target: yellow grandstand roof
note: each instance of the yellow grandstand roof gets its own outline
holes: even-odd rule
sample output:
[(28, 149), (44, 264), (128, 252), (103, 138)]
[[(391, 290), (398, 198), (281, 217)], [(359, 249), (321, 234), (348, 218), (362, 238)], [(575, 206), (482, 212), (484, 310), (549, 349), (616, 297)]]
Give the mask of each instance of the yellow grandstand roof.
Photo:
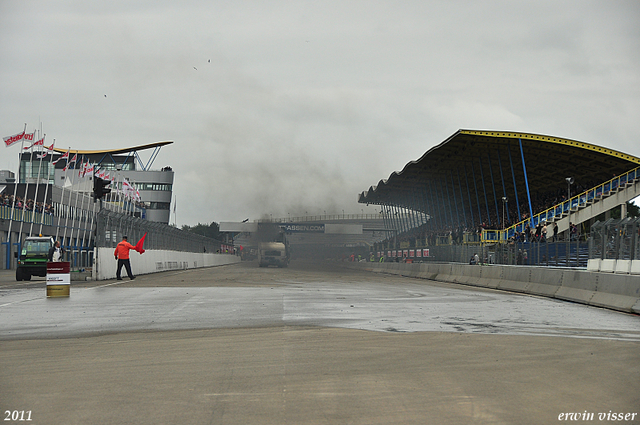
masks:
[[(70, 152), (75, 153), (82, 155), (103, 154), (120, 154), (149, 149), (163, 146), (174, 143), (172, 141), (161, 141), (152, 143), (138, 146), (117, 149), (97, 150), (81, 150), (71, 149)], [(61, 148), (54, 148), (54, 152), (63, 153), (67, 152), (67, 149)]]
[[(401, 171), (392, 173), (387, 179), (382, 180), (359, 195), (358, 202), (365, 203), (402, 206), (435, 215), (439, 213), (453, 221), (454, 216), (464, 216), (465, 211), (476, 223), (480, 217), (485, 221), (487, 216), (499, 214), (503, 196), (511, 203), (523, 204), (527, 203), (538, 204), (564, 196), (570, 189), (572, 194), (585, 190), (638, 167), (640, 158), (608, 148), (574, 140), (544, 135), (520, 132), (476, 130), (461, 129), (441, 143), (431, 148), (419, 159), (408, 163)], [(568, 186), (567, 181), (570, 177), (572, 183)]]

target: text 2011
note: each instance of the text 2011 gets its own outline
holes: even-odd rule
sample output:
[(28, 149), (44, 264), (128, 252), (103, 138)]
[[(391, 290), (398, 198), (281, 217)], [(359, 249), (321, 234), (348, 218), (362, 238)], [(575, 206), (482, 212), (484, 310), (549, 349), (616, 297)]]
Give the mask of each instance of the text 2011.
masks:
[(22, 411), (15, 410), (13, 411), (7, 410), (3, 413), (6, 415), (4, 419), (6, 421), (31, 421), (31, 411), (26, 411), (22, 410)]

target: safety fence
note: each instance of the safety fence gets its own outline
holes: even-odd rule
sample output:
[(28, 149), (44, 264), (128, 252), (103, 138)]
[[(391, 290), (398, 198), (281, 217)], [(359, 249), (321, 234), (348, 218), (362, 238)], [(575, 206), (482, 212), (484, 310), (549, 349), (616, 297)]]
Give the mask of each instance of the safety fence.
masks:
[[(146, 234), (144, 245), (145, 250), (156, 250), (201, 253), (213, 253), (234, 254), (233, 243), (226, 244), (221, 241), (176, 228), (163, 223), (154, 222), (133, 216), (130, 212), (120, 212), (103, 209), (82, 220), (60, 220), (45, 213), (44, 229), (34, 229), (35, 234), (41, 233), (45, 236), (50, 236), (60, 241), (63, 252), (63, 260), (70, 262), (73, 270), (81, 270), (91, 268), (94, 264), (94, 249), (98, 247), (105, 248), (114, 248), (121, 241), (123, 236), (127, 236), (130, 243), (134, 244)], [(5, 269), (15, 268), (16, 254), (21, 252), (22, 243), (30, 232), (25, 228), (21, 233), (19, 223), (28, 224), (32, 222), (31, 212), (15, 209), (13, 218), (14, 226), (11, 230), (11, 243), (7, 242), (8, 235), (6, 222), (3, 230), (2, 255), (5, 259), (3, 265)], [(0, 207), (1, 214), (7, 213), (6, 208)], [(39, 223), (36, 216), (35, 223)], [(11, 216), (6, 219), (7, 223)]]
[(378, 252), (378, 260), (381, 255), (385, 257), (383, 261), (412, 262), (433, 262), (470, 263), (477, 254), (480, 264), (524, 265), (537, 266), (586, 267), (589, 257), (589, 243), (583, 239), (554, 242), (525, 242), (517, 243), (513, 242), (508, 244), (484, 243), (473, 245), (462, 244), (458, 245), (437, 245), (428, 247), (392, 250)]
[(130, 243), (134, 244), (146, 234), (144, 248), (148, 250), (164, 250), (206, 253), (228, 253), (233, 247), (221, 241), (178, 229), (163, 223), (154, 222), (113, 211), (103, 209), (96, 216), (95, 247), (114, 247), (121, 241), (123, 236), (127, 236)]
[(612, 260), (640, 260), (640, 218), (627, 218), (622, 219), (610, 219), (604, 222), (596, 222), (591, 228), (591, 237), (589, 241), (589, 259)]

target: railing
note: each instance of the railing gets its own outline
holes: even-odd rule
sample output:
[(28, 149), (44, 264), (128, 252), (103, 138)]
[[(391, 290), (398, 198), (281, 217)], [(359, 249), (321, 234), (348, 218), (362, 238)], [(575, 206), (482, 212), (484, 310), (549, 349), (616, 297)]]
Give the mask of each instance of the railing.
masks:
[(565, 215), (582, 208), (623, 187), (637, 179), (640, 178), (640, 166), (620, 176), (615, 177), (610, 180), (592, 188), (546, 210), (522, 221), (504, 230), (483, 229), (482, 233), (481, 242), (505, 242), (518, 233), (523, 233), (528, 223), (531, 228), (534, 228), (543, 221), (552, 222), (558, 217), (562, 218)]
[(353, 220), (382, 220), (383, 218), (379, 212), (378, 214), (346, 214), (312, 215), (295, 217), (279, 218), (265, 218), (257, 220), (258, 222), (265, 223), (298, 223), (303, 222), (326, 221)]
[(19, 222), (39, 224), (43, 223), (45, 225), (51, 225), (53, 216), (50, 214), (44, 213), (44, 222), (43, 219), (43, 213), (39, 212), (35, 212), (27, 210), (17, 208), (13, 208), (10, 206), (2, 205), (0, 208), (0, 219), (10, 220), (12, 217), (12, 209), (13, 211), (13, 220)]

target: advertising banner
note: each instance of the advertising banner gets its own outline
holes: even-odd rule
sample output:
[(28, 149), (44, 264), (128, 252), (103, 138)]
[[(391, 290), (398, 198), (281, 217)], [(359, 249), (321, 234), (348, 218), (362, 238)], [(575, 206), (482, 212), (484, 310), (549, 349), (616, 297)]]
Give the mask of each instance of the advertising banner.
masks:
[(47, 262), (46, 293), (47, 297), (66, 297), (70, 296), (70, 262)]

